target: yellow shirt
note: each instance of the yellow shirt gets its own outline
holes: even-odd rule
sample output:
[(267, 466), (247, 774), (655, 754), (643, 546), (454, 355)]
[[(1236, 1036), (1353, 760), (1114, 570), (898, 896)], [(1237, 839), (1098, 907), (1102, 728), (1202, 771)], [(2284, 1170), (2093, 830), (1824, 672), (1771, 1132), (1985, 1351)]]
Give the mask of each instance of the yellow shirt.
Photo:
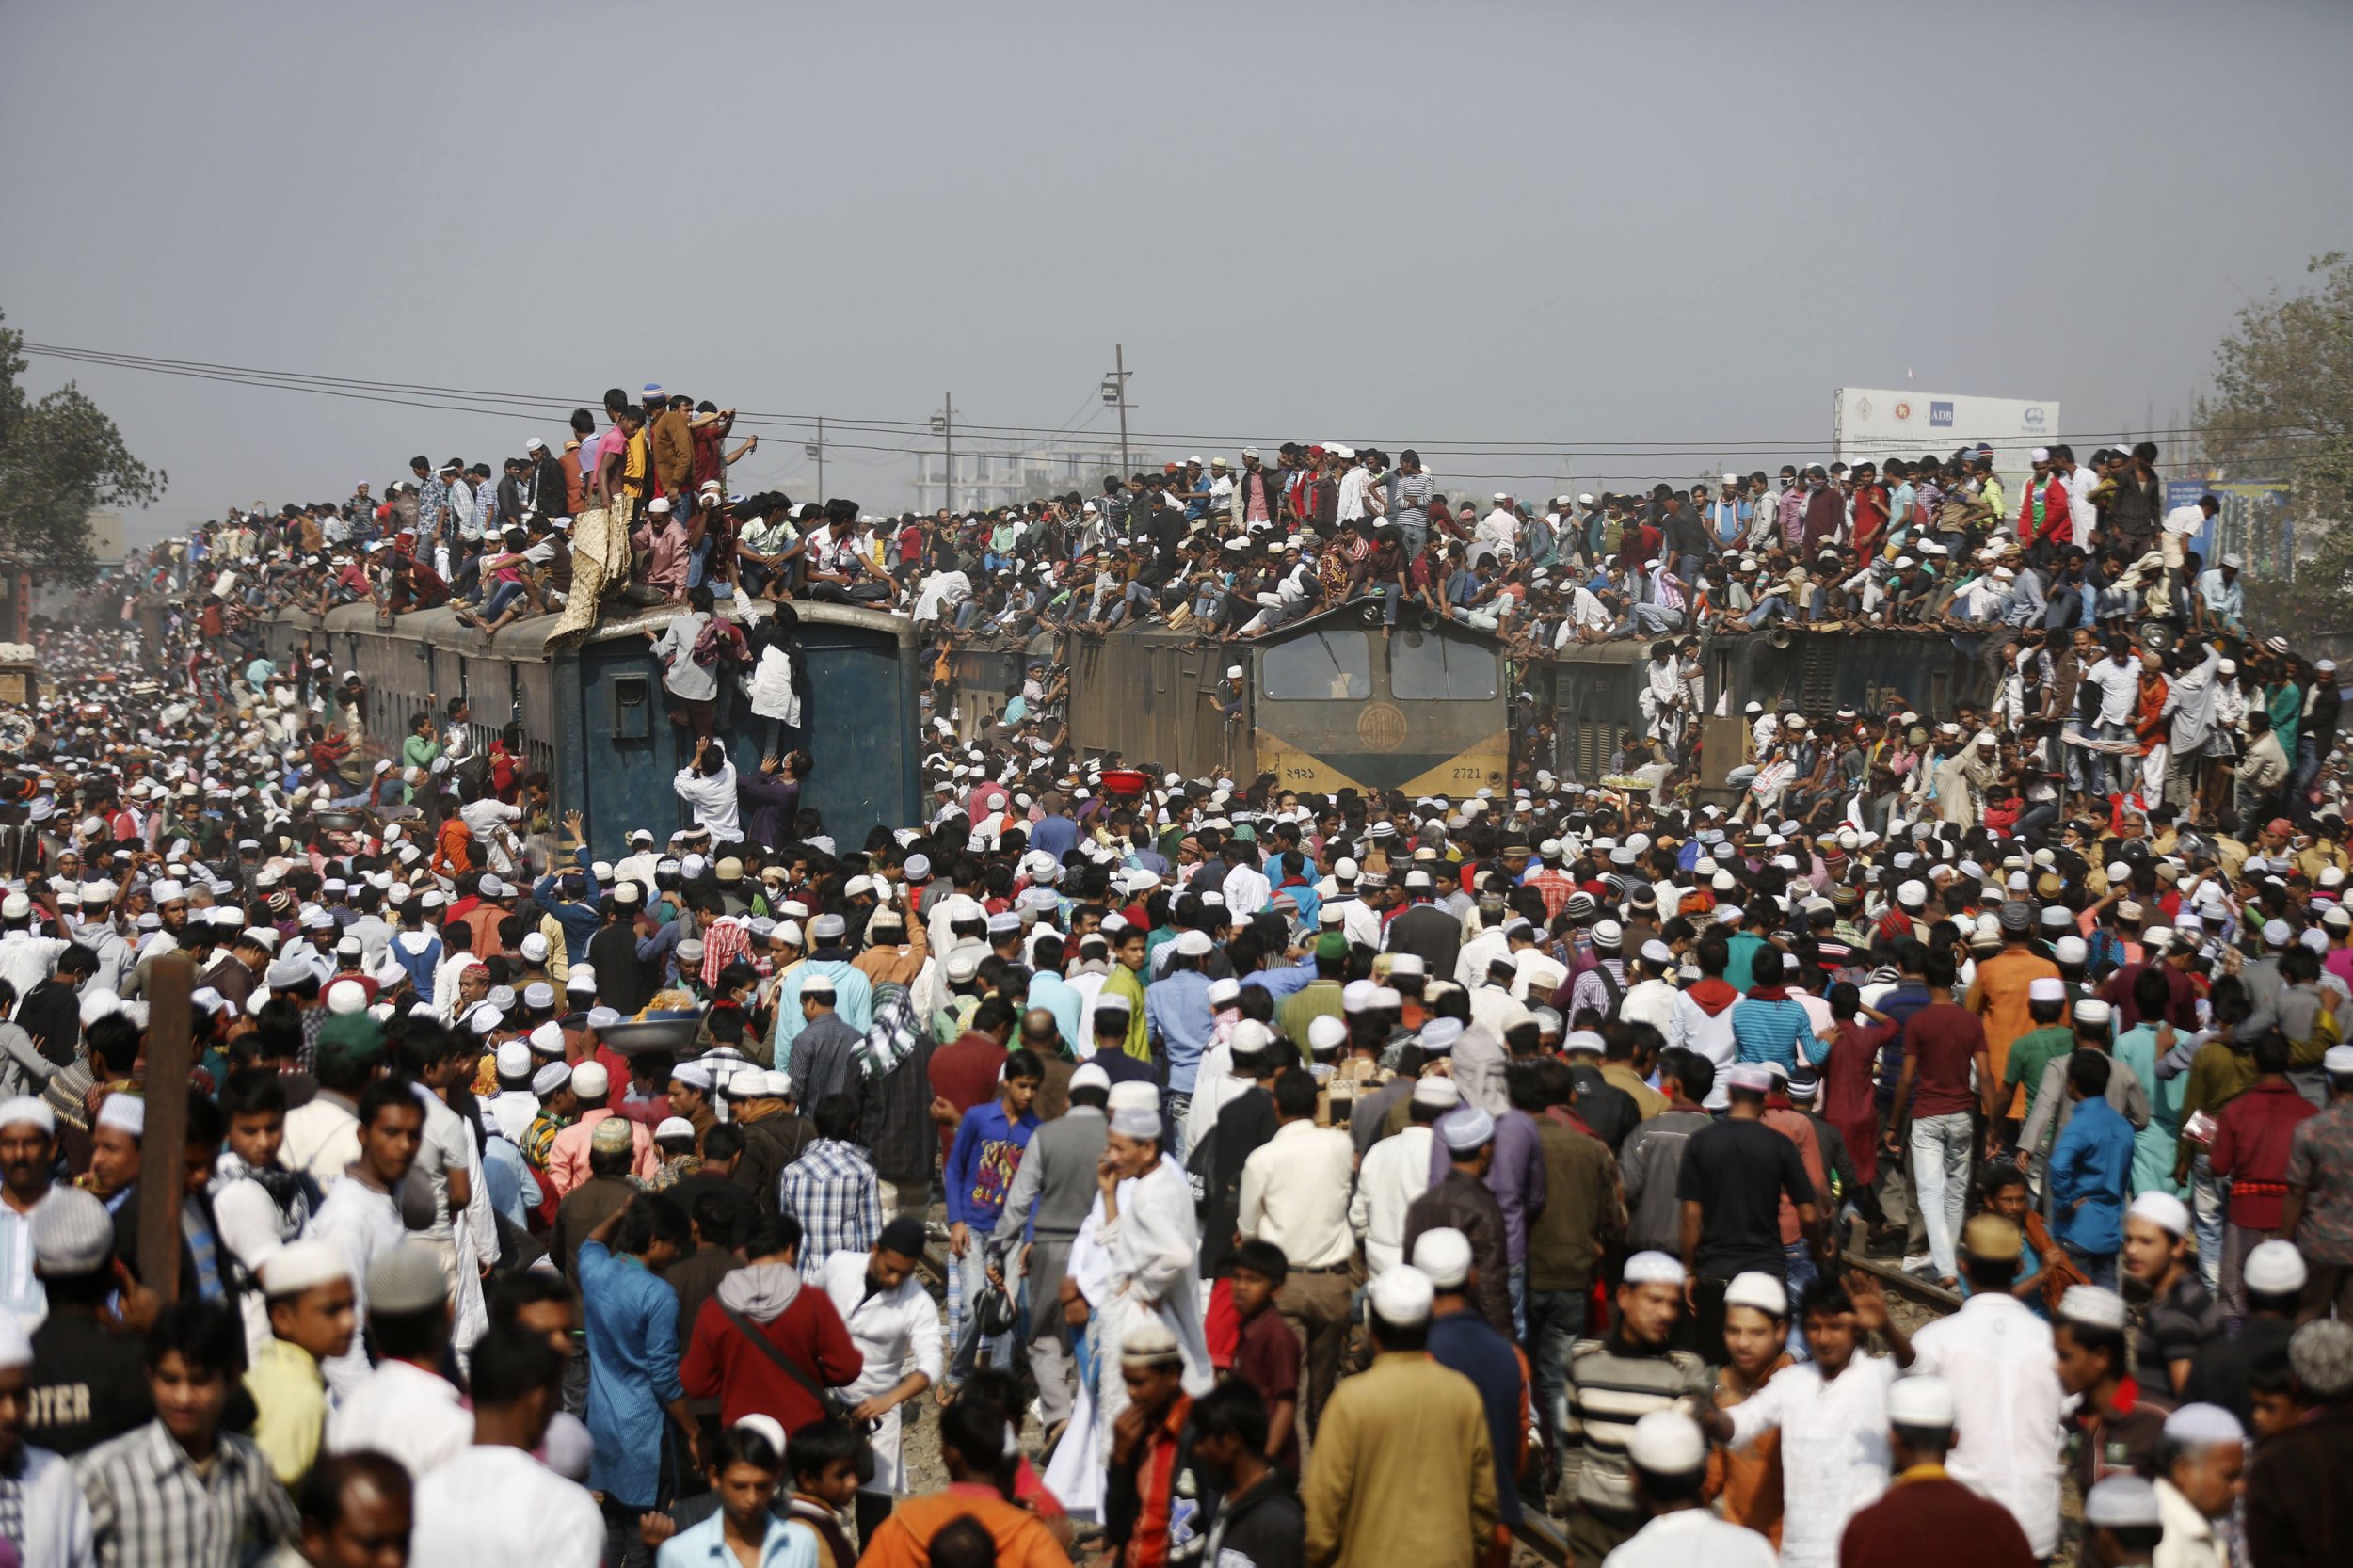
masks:
[(326, 1385), (315, 1356), (290, 1342), (274, 1338), (262, 1347), (243, 1380), (258, 1409), (252, 1437), (265, 1454), (278, 1480), (291, 1490), (310, 1471), (319, 1452), (326, 1411)]

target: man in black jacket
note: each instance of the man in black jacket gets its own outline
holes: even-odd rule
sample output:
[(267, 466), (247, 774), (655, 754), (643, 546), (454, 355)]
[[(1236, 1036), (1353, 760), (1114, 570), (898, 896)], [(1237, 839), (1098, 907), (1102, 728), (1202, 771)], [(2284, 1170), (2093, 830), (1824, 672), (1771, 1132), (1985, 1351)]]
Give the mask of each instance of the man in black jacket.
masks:
[(1263, 1400), (1256, 1386), (1231, 1379), (1193, 1402), (1189, 1418), (1190, 1455), (1196, 1471), (1205, 1471), (1224, 1488), (1214, 1512), (1206, 1521), (1208, 1543), (1201, 1560), (1216, 1564), (1237, 1560), (1258, 1568), (1305, 1568), (1305, 1518), (1294, 1478), (1268, 1463), (1265, 1454), (1269, 1419)]
[(1410, 1258), (1418, 1237), (1432, 1229), (1451, 1228), (1461, 1231), (1471, 1242), (1474, 1270), (1474, 1304), (1492, 1327), (1507, 1338), (1515, 1337), (1510, 1301), (1506, 1221), (1499, 1203), (1484, 1182), (1495, 1158), (1496, 1121), (1489, 1112), (1465, 1104), (1436, 1123), (1436, 1136), (1446, 1148), (1450, 1167), (1443, 1179), (1409, 1205), (1401, 1250)]

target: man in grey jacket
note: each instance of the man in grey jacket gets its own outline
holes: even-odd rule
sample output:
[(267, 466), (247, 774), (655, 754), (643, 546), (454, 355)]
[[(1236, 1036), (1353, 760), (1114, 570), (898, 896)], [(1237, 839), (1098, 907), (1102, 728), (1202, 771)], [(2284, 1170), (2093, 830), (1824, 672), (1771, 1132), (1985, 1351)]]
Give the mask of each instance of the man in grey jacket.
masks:
[(1102, 1067), (1087, 1063), (1071, 1074), (1067, 1112), (1038, 1126), (1021, 1160), (987, 1246), (989, 1281), (1001, 1287), (1007, 1259), (1022, 1250), (1025, 1232), (1030, 1237), (1022, 1268), (1028, 1297), (1028, 1319), (1024, 1339), (1031, 1369), (1038, 1386), (1041, 1416), (1048, 1431), (1070, 1418), (1075, 1394), (1075, 1371), (1059, 1296), (1072, 1245), (1098, 1190), (1099, 1162), (1107, 1145), (1110, 1080)]

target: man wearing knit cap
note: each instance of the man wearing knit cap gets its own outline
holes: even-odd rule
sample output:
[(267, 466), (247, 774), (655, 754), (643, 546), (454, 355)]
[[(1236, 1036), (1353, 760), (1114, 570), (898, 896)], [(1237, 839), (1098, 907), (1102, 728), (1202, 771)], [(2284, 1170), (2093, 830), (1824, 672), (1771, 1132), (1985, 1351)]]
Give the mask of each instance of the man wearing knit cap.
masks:
[[(1198, 1397), (1214, 1385), (1198, 1298), (1199, 1227), (1189, 1185), (1178, 1166), (1162, 1153), (1162, 1121), (1159, 1094), (1149, 1083), (1117, 1082), (1110, 1089), (1107, 1147), (1097, 1176), (1098, 1215), (1089, 1226), (1094, 1241), (1109, 1254), (1107, 1295), (1096, 1305), (1102, 1319), (1095, 1333), (1098, 1349), (1121, 1345), (1129, 1330), (1156, 1320), (1175, 1335), (1185, 1352), (1187, 1390)], [(1115, 1418), (1127, 1397), (1115, 1376), (1107, 1378), (1098, 1399), (1098, 1417), (1107, 1424)]]
[[(2256, 1072), (2255, 1080), (2219, 1111), (2218, 1127), (2205, 1154), (2213, 1177), (2231, 1183), (2218, 1279), (2221, 1312), (2233, 1320), (2245, 1316), (2245, 1303), (2241, 1278), (2245, 1256), (2259, 1240), (2281, 1227), (2297, 1128), (2319, 1113), (2290, 1077), (2297, 1035), (2292, 1029), (2267, 1031), (2255, 1039), (2249, 1053)], [(2283, 1009), (2295, 999), (2316, 997), (2309, 979), (2301, 977), (2281, 1000)], [(2311, 952), (2298, 949), (2289, 974), (2306, 978), (2314, 972)]]
[(2215, 1404), (2187, 1403), (2175, 1410), (2164, 1422), (2154, 1486), (2164, 1533), (2155, 1560), (2166, 1568), (2227, 1568), (2231, 1558), (2217, 1527), (2230, 1515), (2241, 1494), (2248, 1435), (2234, 1416)]
[(2082, 1492), (2108, 1475), (2121, 1472), (2151, 1473), (2166, 1419), (2175, 1405), (2160, 1392), (2144, 1386), (2129, 1372), (2126, 1303), (2112, 1290), (2095, 1285), (2071, 1286), (2062, 1298), (2054, 1337), (2060, 1388), (2077, 1400), (2067, 1419), (2069, 1464)]
[(2139, 1474), (2119, 1472), (2105, 1476), (2084, 1496), (2083, 1514), (2085, 1554), (2096, 1568), (2123, 1568), (2127, 1565), (2152, 1563), (2164, 1534), (2163, 1517), (2152, 1482)]
[[(1753, 1270), (1731, 1280), (1724, 1296), (1724, 1365), (1718, 1370), (1714, 1404), (1728, 1409), (1759, 1393), (1775, 1377), (1797, 1362), (1788, 1351), (1789, 1302), (1783, 1277)], [(1720, 1473), (1723, 1517), (1765, 1536), (1777, 1549), (1781, 1544), (1784, 1497), (1779, 1431), (1772, 1431), (1741, 1448), (1726, 1448), (1711, 1465), (1711, 1473)]]
[(1367, 1292), (1373, 1365), (1337, 1388), (1311, 1450), (1302, 1492), (1306, 1513), (1305, 1561), (1319, 1568), (1390, 1568), (1396, 1564), (1469, 1564), (1488, 1549), (1497, 1519), (1496, 1460), (1484, 1407), (1470, 1382), (1426, 1355), (1434, 1288), (1420, 1272), (1402, 1265), (1375, 1276)]
[(2134, 1338), (2134, 1363), (2139, 1376), (2167, 1394), (2177, 1394), (2185, 1386), (2199, 1351), (2222, 1333), (2224, 1309), (2205, 1287), (2190, 1258), (2190, 1216), (2186, 1206), (2169, 1192), (2151, 1191), (2136, 1196), (2123, 1220), (2122, 1270), (2148, 1292), (2147, 1304)]
[[(558, 1133), (550, 1148), (546, 1186), (557, 1202), (587, 1179), (589, 1144), (597, 1127), (618, 1114), (608, 1106), (611, 1086), (609, 1071), (600, 1061), (581, 1061), (571, 1071), (570, 1085), (579, 1106), (576, 1120)], [(642, 1123), (627, 1118), (619, 1118), (632, 1134), (633, 1153), (631, 1173), (641, 1179), (651, 1179), (659, 1166), (648, 1128)]]
[(1514, 1333), (1509, 1289), (1508, 1239), (1503, 1209), (1484, 1180), (1495, 1160), (1497, 1126), (1494, 1116), (1475, 1106), (1465, 1103), (1434, 1125), (1435, 1139), (1447, 1162), (1445, 1175), (1408, 1207), (1401, 1246), (1409, 1259), (1422, 1232), (1434, 1228), (1453, 1228), (1470, 1240), (1478, 1276), (1470, 1295), (1496, 1332), (1509, 1337)]
[(2249, 1314), (2237, 1332), (2209, 1340), (2197, 1353), (2188, 1380), (2180, 1392), (2185, 1400), (2220, 1404), (2245, 1426), (2253, 1424), (2252, 1386), (2256, 1369), (2274, 1358), (2284, 1358), (2309, 1277), (2308, 1268), (2294, 1243), (2272, 1239), (2250, 1250), (2243, 1273)]
[(1705, 1490), (1708, 1473), (1708, 1442), (1690, 1417), (1677, 1411), (1652, 1411), (1632, 1423), (1626, 1444), (1632, 1492), (1648, 1522), (1603, 1560), (1608, 1568), (1693, 1568), (1700, 1563), (1726, 1568), (1771, 1568), (1778, 1560), (1768, 1539), (1751, 1528), (1715, 1517), (1706, 1505)]
[(1916, 1375), (1899, 1379), (1888, 1392), (1889, 1448), (1896, 1479), (1884, 1496), (1853, 1515), (1840, 1541), (1841, 1568), (1912, 1568), (1926, 1548), (1930, 1561), (1964, 1568), (2029, 1568), (2038, 1561), (2020, 1526), (2007, 1509), (1948, 1476), (1944, 1464), (1954, 1445), (1957, 1403), (1954, 1386), (1939, 1377)]
[(1612, 1326), (1605, 1337), (1579, 1340), (1571, 1350), (1565, 1406), (1556, 1438), (1562, 1462), (1557, 1512), (1566, 1512), (1568, 1543), (1578, 1563), (1599, 1563), (1640, 1528), (1644, 1520), (1629, 1469), (1628, 1444), (1635, 1420), (1652, 1412), (1690, 1406), (1708, 1398), (1711, 1377), (1702, 1356), (1671, 1345), (1685, 1306), (1687, 1281), (1684, 1267), (1667, 1253), (1645, 1250), (1627, 1257), (1615, 1296)]
[(1512, 1342), (1495, 1331), (1472, 1306), (1467, 1293), (1473, 1268), (1471, 1242), (1460, 1231), (1441, 1228), (1424, 1231), (1415, 1244), (1412, 1265), (1431, 1281), (1433, 1292), (1428, 1350), (1433, 1360), (1465, 1375), (1478, 1390), (1487, 1414), (1491, 1451), (1499, 1458), (1496, 1469), (1498, 1522), (1514, 1530), (1522, 1524), (1522, 1507), (1510, 1456), (1518, 1449), (1527, 1390), (1517, 1352)]
[(2272, 1430), (2258, 1446), (2249, 1476), (2246, 1498), (2247, 1534), (2251, 1560), (2259, 1564), (2273, 1562), (2339, 1563), (2353, 1556), (2353, 1527), (2345, 1509), (2344, 1481), (2353, 1462), (2353, 1325), (2342, 1320), (2319, 1319), (2299, 1326), (2289, 1342), (2293, 1420)]
[(139, 1338), (101, 1310), (120, 1287), (114, 1272), (114, 1228), (101, 1202), (84, 1191), (62, 1187), (50, 1193), (33, 1216), (31, 1229), (32, 1263), (46, 1292), (48, 1315), (32, 1333), (34, 1374), (28, 1395), (25, 1432), (42, 1447), (71, 1457), (144, 1423), (154, 1414)]
[(257, 1410), (252, 1434), (282, 1485), (296, 1489), (320, 1451), (327, 1412), (326, 1385), (320, 1363), (348, 1352), (354, 1330), (354, 1289), (348, 1262), (340, 1248), (324, 1240), (298, 1240), (279, 1248), (261, 1267), (261, 1285), (268, 1305), (272, 1337), (257, 1349), (243, 1380)]

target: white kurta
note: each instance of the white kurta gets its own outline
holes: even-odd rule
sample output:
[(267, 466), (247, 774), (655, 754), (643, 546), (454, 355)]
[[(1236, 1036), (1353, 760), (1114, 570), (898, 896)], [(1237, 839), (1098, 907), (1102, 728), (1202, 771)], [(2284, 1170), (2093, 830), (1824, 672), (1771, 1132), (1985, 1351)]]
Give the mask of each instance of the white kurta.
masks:
[[(855, 1251), (833, 1253), (824, 1265), (824, 1288), (865, 1361), (860, 1376), (840, 1393), (852, 1405), (888, 1392), (911, 1371), (923, 1371), (936, 1387), (944, 1377), (945, 1364), (939, 1309), (912, 1274), (894, 1290), (869, 1297), (865, 1293), (865, 1274), (871, 1253)], [(869, 1439), (875, 1457), (875, 1479), (867, 1490), (896, 1495), (906, 1490), (901, 1453), (901, 1414), (895, 1409), (886, 1415)]]
[(1728, 1412), (1734, 1426), (1733, 1447), (1743, 1446), (1769, 1428), (1779, 1426), (1785, 1504), (1782, 1560), (1786, 1568), (1834, 1568), (1840, 1539), (1850, 1517), (1884, 1493), (1889, 1482), (1888, 1392), (1898, 1371), (1893, 1358), (1856, 1354), (1844, 1373), (1825, 1384), (1815, 1363), (1801, 1363), (1775, 1375), (1763, 1389)]

